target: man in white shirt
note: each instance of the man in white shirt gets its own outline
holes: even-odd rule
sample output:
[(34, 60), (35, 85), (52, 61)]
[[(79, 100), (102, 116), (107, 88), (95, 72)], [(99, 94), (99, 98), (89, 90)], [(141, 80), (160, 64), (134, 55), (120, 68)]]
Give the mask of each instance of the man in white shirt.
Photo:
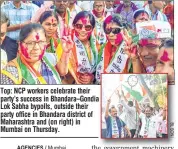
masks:
[(141, 112), (141, 111), (137, 102), (136, 103), (136, 108), (142, 123), (141, 130), (140, 129), (140, 134), (139, 134), (141, 138), (154, 138), (158, 137), (156, 135), (157, 131), (157, 127), (160, 121), (162, 121), (162, 117), (160, 117), (160, 112), (158, 115), (154, 116), (152, 116), (151, 107), (149, 106), (148, 105), (145, 109), (145, 114)]
[(113, 14), (114, 12), (113, 13), (114, 9), (113, 8), (114, 4), (114, 0), (107, 0), (105, 1), (106, 5), (106, 11), (105, 9), (106, 13), (106, 17)]
[(133, 105), (133, 102), (131, 101), (127, 101), (126, 97), (124, 95), (123, 90), (121, 95), (120, 96), (118, 91), (118, 95), (121, 100), (121, 103), (123, 106), (125, 110), (125, 122), (128, 128), (129, 128), (132, 135), (130, 136), (133, 138), (135, 134), (136, 130), (136, 109)]

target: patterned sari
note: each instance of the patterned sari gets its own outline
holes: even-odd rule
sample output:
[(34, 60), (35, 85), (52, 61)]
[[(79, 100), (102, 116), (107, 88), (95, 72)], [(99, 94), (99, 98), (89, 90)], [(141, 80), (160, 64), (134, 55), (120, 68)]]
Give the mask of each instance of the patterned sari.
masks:
[(41, 63), (38, 71), (37, 71), (26, 62), (23, 57), (18, 55), (17, 58), (9, 62), (5, 68), (1, 71), (1, 84), (41, 84), (61, 84), (61, 80), (59, 75), (57, 71), (53, 65), (49, 62), (45, 56), (43, 58), (41, 61)]

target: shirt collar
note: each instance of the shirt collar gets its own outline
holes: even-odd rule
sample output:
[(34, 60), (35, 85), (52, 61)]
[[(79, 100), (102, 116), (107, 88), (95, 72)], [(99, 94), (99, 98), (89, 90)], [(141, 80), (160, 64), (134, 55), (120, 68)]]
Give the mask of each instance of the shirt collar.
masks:
[[(25, 9), (25, 5), (22, 1), (19, 9)], [(12, 7), (16, 9), (17, 9), (15, 5), (14, 5), (12, 0), (11, 5)]]

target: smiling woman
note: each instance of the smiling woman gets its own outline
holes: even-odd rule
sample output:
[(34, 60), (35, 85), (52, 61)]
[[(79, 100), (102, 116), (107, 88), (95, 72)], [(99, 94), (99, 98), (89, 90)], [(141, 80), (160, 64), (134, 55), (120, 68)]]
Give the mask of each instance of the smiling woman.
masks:
[(81, 11), (83, 12), (79, 12), (74, 19), (73, 24), (74, 29), (71, 36), (74, 42), (74, 46), (72, 50), (72, 53), (70, 58), (70, 62), (71, 68), (70, 66), (69, 71), (71, 75), (73, 77), (72, 81), (78, 84), (92, 84), (94, 79), (94, 77), (93, 73), (94, 73), (96, 69), (97, 53), (98, 53), (97, 44), (95, 37), (93, 35), (93, 30), (95, 26), (95, 21), (94, 17), (91, 13), (86, 11)]
[(6, 67), (0, 72), (2, 73), (1, 78), (1, 83), (4, 84), (61, 84), (61, 80), (59, 74), (62, 73), (67, 73), (67, 67), (62, 72), (60, 67), (62, 66), (61, 61), (56, 64), (57, 65), (51, 64), (51, 63), (44, 55), (47, 46), (45, 34), (43, 27), (39, 24), (29, 24), (21, 29), (20, 35), (19, 50), (17, 58), (16, 58), (8, 63)]

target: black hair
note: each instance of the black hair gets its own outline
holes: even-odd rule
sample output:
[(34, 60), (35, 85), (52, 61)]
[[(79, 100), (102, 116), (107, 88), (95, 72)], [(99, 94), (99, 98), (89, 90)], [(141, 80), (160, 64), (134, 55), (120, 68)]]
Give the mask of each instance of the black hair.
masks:
[(57, 13), (55, 13), (52, 11), (45, 11), (40, 17), (39, 21), (41, 24), (48, 18), (52, 16), (54, 16), (56, 18), (57, 22), (59, 22), (58, 18), (56, 14)]
[(107, 24), (111, 22), (113, 22), (120, 26), (121, 27), (127, 28), (127, 24), (121, 16), (117, 14), (114, 14), (109, 16), (104, 20), (103, 27), (105, 32), (106, 26)]
[(148, 4), (152, 4), (152, 0), (148, 0)]
[(169, 38), (164, 40), (163, 39), (162, 43), (159, 48), (161, 49), (162, 47), (169, 48), (173, 48), (174, 46), (174, 40), (171, 38)]
[(133, 101), (128, 101), (128, 106), (129, 104), (132, 108), (133, 104)]
[(148, 105), (145, 107), (145, 111), (148, 107), (151, 112), (153, 109), (153, 108)]
[(82, 11), (78, 13), (75, 17), (73, 21), (73, 25), (75, 25), (79, 19), (85, 17), (89, 17), (90, 22), (93, 28), (95, 27), (95, 19), (93, 15), (88, 11)]
[(110, 114), (112, 112), (110, 111), (116, 107), (114, 105), (110, 107), (112, 108), (109, 109)]
[(28, 36), (28, 35), (34, 31), (41, 30), (44, 32), (45, 35), (45, 33), (44, 29), (41, 24), (36, 23), (32, 23), (30, 24), (29, 24), (25, 26), (21, 29), (19, 37), (20, 39), (20, 41), (24, 41)]
[(142, 9), (139, 9), (135, 11), (133, 17), (135, 20), (140, 14), (145, 13), (149, 16), (148, 12), (146, 10)]

